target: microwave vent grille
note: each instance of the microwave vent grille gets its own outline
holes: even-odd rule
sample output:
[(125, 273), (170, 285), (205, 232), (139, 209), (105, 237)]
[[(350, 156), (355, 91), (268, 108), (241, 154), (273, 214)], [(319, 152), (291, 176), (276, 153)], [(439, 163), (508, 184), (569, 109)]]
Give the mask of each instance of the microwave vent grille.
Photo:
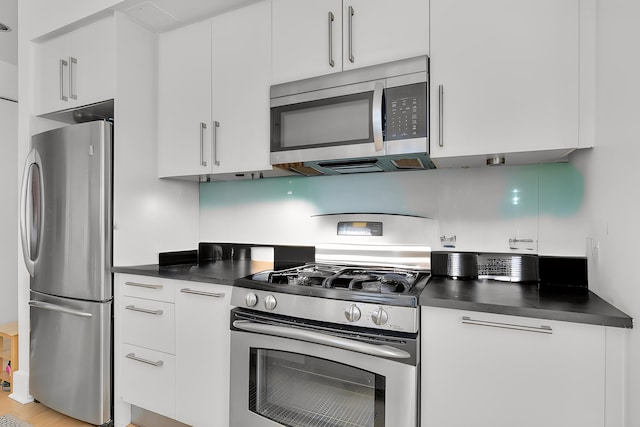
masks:
[(391, 162), (396, 168), (404, 170), (407, 169), (425, 169), (425, 166), (421, 159), (414, 157), (409, 158), (404, 158), (392, 160)]

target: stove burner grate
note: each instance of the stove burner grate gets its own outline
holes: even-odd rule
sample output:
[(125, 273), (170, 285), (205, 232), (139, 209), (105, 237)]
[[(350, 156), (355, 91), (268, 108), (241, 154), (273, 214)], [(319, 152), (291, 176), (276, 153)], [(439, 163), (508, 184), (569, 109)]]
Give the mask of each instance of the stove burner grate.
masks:
[(367, 268), (358, 268), (339, 266), (306, 265), (306, 266), (285, 270), (271, 272), (268, 279), (270, 283), (298, 286), (307, 286), (377, 293), (406, 293), (411, 289), (418, 277), (419, 273), (414, 271), (405, 271), (393, 269)]

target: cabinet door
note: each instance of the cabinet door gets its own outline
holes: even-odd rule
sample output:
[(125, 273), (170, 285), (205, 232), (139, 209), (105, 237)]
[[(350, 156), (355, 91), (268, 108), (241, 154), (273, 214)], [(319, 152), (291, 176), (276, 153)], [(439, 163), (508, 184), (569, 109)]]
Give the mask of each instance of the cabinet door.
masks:
[[(423, 307), (421, 319), (422, 346), (421, 357), (422, 405), (421, 426), (456, 427), (468, 426), (487, 427), (602, 427), (604, 418), (605, 374), (605, 329), (598, 326), (492, 314)], [(538, 329), (543, 325), (550, 327), (552, 333), (547, 330)]]
[(342, 30), (342, 0), (274, 0), (272, 5), (273, 41), (273, 83), (279, 83), (293, 81), (305, 78), (342, 71)]
[(221, 427), (228, 426), (229, 398), (229, 347), (230, 343), (229, 318), (231, 288), (226, 286), (182, 281), (176, 281), (176, 363), (181, 367), (176, 378), (176, 420), (199, 427)]
[(429, 2), (424, 0), (402, 0), (394, 1), (391, 8), (388, 0), (343, 0), (343, 70), (358, 68), (421, 55), (427, 55), (429, 50)]
[(176, 371), (176, 358), (172, 355), (128, 344), (121, 344), (120, 352), (116, 357), (120, 360), (121, 378), (122, 383), (120, 387), (122, 399), (126, 402), (171, 418), (175, 418), (175, 401), (176, 389), (175, 385)]
[(71, 35), (67, 34), (45, 42), (36, 47), (35, 70), (36, 76), (35, 80), (36, 106), (35, 112), (37, 115), (71, 108), (71, 104), (69, 101), (69, 58), (71, 42)]
[(215, 133), (213, 151), (213, 173), (230, 173), (271, 169), (269, 158), (269, 143), (270, 127), (269, 98), (271, 51), (271, 37), (270, 6), (267, 1), (213, 18), (213, 124)]
[(86, 105), (114, 98), (115, 90), (115, 31), (114, 18), (111, 17), (78, 30), (72, 33), (69, 69), (70, 75), (69, 95), (75, 105)]
[[(447, 159), (462, 156), (477, 156), (467, 160), (472, 165), (485, 163), (486, 155), (507, 153), (538, 152), (545, 150), (560, 150), (566, 155), (570, 149), (578, 147), (579, 79), (579, 0), (490, 0), (479, 2), (472, 0), (430, 0), (431, 32), (430, 36), (431, 120), (431, 155), (437, 166), (456, 165)], [(506, 154), (506, 162), (510, 164), (510, 156)]]
[(196, 175), (210, 173), (211, 167), (211, 21), (204, 21), (164, 34), (160, 38), (159, 49), (159, 177)]

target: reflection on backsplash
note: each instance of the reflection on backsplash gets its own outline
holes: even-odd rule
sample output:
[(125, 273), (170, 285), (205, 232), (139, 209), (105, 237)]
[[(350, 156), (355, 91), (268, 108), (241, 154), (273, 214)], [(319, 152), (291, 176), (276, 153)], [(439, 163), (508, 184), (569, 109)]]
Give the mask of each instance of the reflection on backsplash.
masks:
[[(388, 213), (423, 216), (435, 219), (437, 236), (455, 237), (455, 247), (446, 239), (428, 243), (436, 250), (454, 247), (457, 251), (477, 251), (515, 253), (525, 250), (511, 249), (514, 241), (537, 242), (538, 253), (551, 255), (584, 256), (586, 228), (581, 210), (584, 187), (582, 176), (571, 163), (467, 169), (447, 169), (426, 171), (361, 174), (344, 176), (288, 177), (246, 181), (200, 183), (200, 241), (227, 241), (268, 244), (310, 245), (316, 244), (310, 224), (310, 216), (331, 213)], [(533, 248), (527, 247), (526, 252), (531, 253)]]

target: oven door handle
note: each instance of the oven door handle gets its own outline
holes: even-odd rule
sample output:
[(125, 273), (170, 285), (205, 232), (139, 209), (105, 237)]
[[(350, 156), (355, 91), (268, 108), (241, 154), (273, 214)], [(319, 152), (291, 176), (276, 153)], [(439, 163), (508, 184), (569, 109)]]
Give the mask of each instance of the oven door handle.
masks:
[(237, 320), (232, 323), (235, 328), (245, 331), (258, 333), (299, 340), (358, 352), (374, 356), (399, 359), (411, 358), (411, 356), (408, 352), (386, 345), (379, 345), (364, 343), (349, 339), (334, 336), (312, 331), (295, 328), (253, 322), (245, 320)]

